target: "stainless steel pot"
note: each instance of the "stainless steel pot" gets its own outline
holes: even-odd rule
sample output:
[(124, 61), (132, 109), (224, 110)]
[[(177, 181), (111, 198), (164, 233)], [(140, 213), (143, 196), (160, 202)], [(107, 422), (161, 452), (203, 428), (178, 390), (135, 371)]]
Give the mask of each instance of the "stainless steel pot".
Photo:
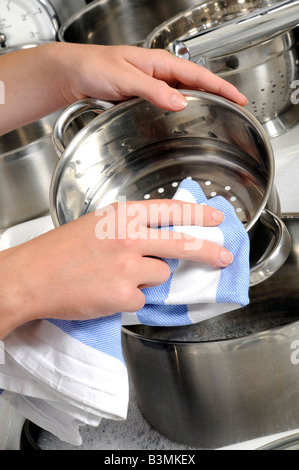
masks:
[(150, 32), (158, 25), (175, 14), (199, 3), (199, 0), (103, 0), (91, 2), (93, 3), (81, 9), (62, 24), (58, 36), (61, 41), (69, 42), (95, 44), (109, 45), (124, 44), (136, 44), (141, 43)]
[[(143, 46), (147, 48), (160, 48), (167, 49), (179, 56), (183, 57), (205, 66), (210, 70), (235, 85), (248, 99), (247, 109), (262, 123), (269, 136), (273, 137), (290, 128), (299, 120), (299, 114), (298, 107), (292, 104), (291, 97), (294, 90), (291, 85), (298, 77), (298, 60), (297, 37), (295, 27), (299, 22), (298, 16), (299, 6), (295, 3), (287, 8), (292, 8), (289, 13), (284, 15), (275, 9), (281, 2), (268, 2), (267, 8), (274, 5), (272, 12), (265, 15), (257, 15), (265, 5), (261, 0), (242, 2), (235, 0), (229, 2), (212, 0), (182, 12), (155, 28), (144, 41)], [(265, 25), (265, 18), (272, 18), (272, 14), (274, 19)], [(286, 28), (282, 27), (284, 23), (293, 26)], [(246, 14), (246, 21), (238, 20)]]
[(51, 2), (56, 11), (60, 21), (60, 24), (68, 19), (86, 5), (87, 1), (83, 0), (51, 0)]
[(52, 129), (55, 121), (60, 113), (55, 113), (30, 124), (17, 129), (0, 137), (0, 228), (6, 228), (17, 224), (43, 215), (49, 212), (49, 191), (52, 175), (58, 160), (58, 156), (52, 142)]
[(174, 328), (156, 328), (139, 325), (122, 328), (122, 342), (124, 355), (142, 414), (153, 427), (172, 441), (200, 448), (218, 448), (260, 437), (299, 428), (299, 389), (298, 358), (299, 316), (298, 311), (299, 293), (298, 289), (299, 275), (299, 216), (283, 218), (292, 236), (293, 246), (290, 256), (281, 270), (265, 282), (250, 289), (250, 306), (194, 325)]
[[(114, 202), (125, 196), (127, 200), (138, 200), (163, 197), (172, 198), (180, 181), (187, 177), (197, 180), (208, 198), (217, 194), (223, 196), (232, 203), (251, 238), (259, 221), (271, 226), (278, 238), (272, 251), (263, 261), (251, 269), (251, 284), (260, 282), (277, 270), (285, 260), (290, 250), (289, 234), (279, 217), (280, 209), (277, 193), (273, 185), (274, 171), (274, 160), (271, 146), (261, 126), (252, 115), (240, 107), (218, 96), (194, 91), (184, 91), (189, 105), (178, 113), (162, 110), (141, 99), (134, 99), (114, 106), (110, 103), (90, 99), (77, 102), (62, 113), (55, 124), (53, 131), (53, 139), (57, 151), (62, 154), (53, 175), (50, 191), (50, 205), (53, 222), (57, 227), (75, 219), (86, 213)], [(103, 112), (77, 134), (68, 146), (64, 145), (64, 134), (72, 120), (82, 113), (90, 110)]]

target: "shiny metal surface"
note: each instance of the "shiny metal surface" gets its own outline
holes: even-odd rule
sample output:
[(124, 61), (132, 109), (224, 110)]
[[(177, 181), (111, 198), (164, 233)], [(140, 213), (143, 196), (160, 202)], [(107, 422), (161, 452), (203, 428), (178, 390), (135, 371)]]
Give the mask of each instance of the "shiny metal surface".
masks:
[(294, 433), (290, 435), (280, 439), (278, 439), (263, 446), (258, 448), (257, 450), (299, 450), (299, 435), (298, 433)]
[(58, 34), (60, 41), (83, 43), (109, 45), (124, 44), (137, 44), (143, 41), (147, 35), (158, 25), (174, 15), (186, 9), (201, 3), (199, 0), (103, 0), (93, 2), (80, 10), (63, 23)]
[(163, 197), (171, 198), (177, 190), (174, 184), (189, 176), (197, 180), (209, 198), (217, 193), (231, 201), (243, 223), (249, 229), (255, 224), (268, 202), (270, 211), (277, 213), (278, 207), (277, 194), (273, 191), (274, 161), (272, 148), (260, 124), (245, 110), (221, 97), (195, 91), (185, 91), (188, 103), (187, 107), (178, 113), (162, 110), (141, 99), (135, 99), (121, 103), (107, 110), (107, 103), (91, 99), (83, 100), (69, 107), (60, 115), (53, 128), (53, 139), (55, 147), (59, 149), (61, 144), (60, 130), (70, 121), (72, 112), (77, 118), (79, 106), (86, 112), (89, 103), (91, 109), (105, 110), (77, 134), (64, 151), (55, 170), (51, 186), (51, 213), (55, 225), (61, 225), (101, 206), (115, 202), (119, 196), (124, 196), (129, 200)]
[(52, 143), (52, 127), (59, 113), (55, 113), (33, 123), (15, 130), (0, 137), (0, 228), (6, 228), (17, 224), (43, 215), (49, 212), (49, 190), (52, 175), (58, 160), (58, 156)]
[(299, 424), (299, 351), (298, 347), (299, 325), (298, 303), (299, 299), (299, 215), (290, 215), (282, 218), (291, 234), (293, 244), (291, 253), (283, 267), (273, 276), (263, 283), (250, 289), (250, 305), (244, 308), (192, 326), (172, 328), (153, 328), (140, 325), (122, 328), (123, 349), (127, 365), (133, 381), (142, 414), (154, 428), (173, 441), (202, 448), (216, 448), (298, 428)]
[[(194, 91), (185, 91), (189, 105), (180, 113), (172, 113), (157, 108), (145, 101), (137, 99), (111, 107), (111, 103), (88, 99), (73, 104), (60, 115), (53, 128), (53, 140), (56, 148), (61, 157), (53, 175), (50, 190), (50, 205), (51, 215), (55, 226), (62, 225), (100, 207), (106, 206), (124, 197), (129, 200), (172, 198), (179, 183), (185, 178), (192, 178), (199, 182), (208, 199), (221, 194), (234, 206), (237, 214), (251, 237), (259, 220), (269, 226), (271, 231), (275, 233), (276, 241), (272, 251), (260, 259), (252, 269), (250, 280), (252, 284), (264, 281), (283, 264), (290, 250), (289, 234), (279, 216), (280, 209), (278, 196), (273, 186), (274, 164), (271, 146), (261, 126), (248, 112), (220, 97)], [(101, 115), (95, 118), (66, 146), (64, 140), (64, 134), (73, 119), (90, 110), (100, 111)]]
[[(235, 24), (240, 18), (249, 16), (257, 12), (281, 4), (280, 0), (266, 1), (268, 0), (246, 0), (214, 1), (208, 0), (208, 1), (196, 4), (185, 10), (180, 12), (157, 26), (154, 30), (149, 32), (142, 45), (148, 48), (168, 48), (173, 45), (175, 41), (181, 41), (190, 40), (198, 35), (205, 44), (209, 42), (208, 39), (211, 35), (212, 31), (216, 30), (218, 34), (213, 33), (212, 38), (216, 37), (219, 42), (216, 46), (221, 47), (226, 45), (221, 44), (222, 31), (225, 25)], [(213, 52), (217, 54), (217, 47)], [(209, 35), (204, 35), (209, 31)], [(191, 58), (187, 56), (185, 58)]]
[[(237, 19), (224, 23), (221, 27), (211, 28), (207, 35), (200, 32), (198, 34), (182, 40), (181, 44), (181, 48), (187, 49), (189, 55), (188, 59), (196, 61), (200, 58), (204, 57), (208, 58), (226, 54), (230, 54), (235, 51), (236, 43), (240, 49), (258, 44), (278, 35), (295, 28), (299, 22), (299, 1), (290, 0), (288, 1), (280, 2), (276, 5), (257, 11), (246, 16), (245, 18)], [(175, 48), (170, 50), (173, 51), (181, 49)], [(180, 44), (176, 44), (178, 48)]]
[[(264, 234), (267, 229), (274, 233), (274, 246), (269, 250), (265, 249), (265, 253), (259, 261), (251, 267), (250, 274), (250, 286), (253, 286), (265, 281), (275, 273), (284, 263), (288, 257), (291, 250), (291, 238), (289, 232), (281, 218), (265, 209), (261, 215), (260, 221), (264, 229)], [(254, 242), (251, 240), (251, 252), (254, 248)]]
[(51, 0), (51, 2), (56, 11), (60, 21), (60, 24), (67, 20), (74, 14), (77, 12), (86, 5), (87, 2), (84, 0)]
[[(155, 48), (174, 49), (176, 54), (203, 65), (233, 84), (246, 96), (249, 102), (246, 107), (263, 125), (268, 135), (272, 137), (278, 135), (293, 126), (299, 120), (299, 113), (297, 107), (292, 104), (291, 99), (292, 92), (291, 83), (298, 78), (298, 61), (297, 36), (294, 28), (299, 22), (299, 2), (288, 2), (284, 7), (288, 13), (278, 13), (273, 11), (268, 14), (257, 16), (252, 20), (247, 20), (257, 8), (259, 10), (264, 5), (258, 1), (241, 2), (237, 0), (229, 2), (217, 2), (213, 0), (188, 10), (177, 15), (152, 31), (143, 43), (144, 47)], [(281, 24), (294, 25), (286, 30)], [(269, 21), (273, 16), (277, 20)], [(269, 30), (265, 25), (266, 19)], [(202, 34), (198, 38), (195, 34)], [(277, 2), (273, 2), (275, 8)]]

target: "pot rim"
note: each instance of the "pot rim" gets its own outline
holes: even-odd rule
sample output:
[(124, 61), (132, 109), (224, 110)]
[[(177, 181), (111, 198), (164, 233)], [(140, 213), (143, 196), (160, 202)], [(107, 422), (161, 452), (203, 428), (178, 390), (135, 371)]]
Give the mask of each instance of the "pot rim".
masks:
[[(177, 345), (185, 347), (197, 345), (205, 345), (216, 344), (218, 345), (226, 343), (232, 343), (248, 341), (257, 341), (260, 337), (263, 341), (264, 336), (266, 333), (270, 335), (274, 332), (274, 335), (287, 328), (293, 328), (299, 325), (299, 320), (292, 322), (279, 326), (259, 331), (259, 332), (247, 334), (232, 338), (226, 338), (206, 340), (172, 340), (153, 338), (149, 338), (144, 335), (140, 333), (135, 332), (128, 329), (129, 325), (120, 327), (122, 334), (126, 334), (137, 340), (140, 340), (153, 343), (165, 345), (170, 345), (174, 346)], [(178, 325), (177, 328), (178, 328), (185, 325)]]
[[(148, 101), (141, 98), (133, 98), (117, 104), (109, 109), (104, 111), (79, 131), (66, 148), (60, 157), (53, 173), (49, 191), (50, 197), (50, 213), (55, 227), (59, 227), (61, 224), (57, 210), (56, 199), (59, 190), (60, 178), (65, 165), (69, 162), (80, 145), (91, 135), (107, 122), (115, 116), (120, 114), (126, 109)], [(194, 90), (180, 89), (180, 91), (187, 99), (191, 100), (195, 98), (208, 100), (212, 104), (219, 104), (237, 113), (241, 119), (249, 122), (255, 129), (259, 135), (265, 147), (268, 164), (268, 180), (265, 192), (259, 206), (256, 211), (255, 215), (246, 226), (247, 232), (254, 226), (267, 204), (274, 185), (274, 176), (275, 164), (273, 150), (269, 139), (263, 127), (259, 122), (248, 110), (233, 102), (221, 96), (206, 92)]]
[(0, 150), (0, 160), (9, 158), (10, 159), (15, 160), (23, 156), (23, 149), (31, 149), (35, 146), (39, 146), (50, 139), (50, 143), (52, 140), (52, 131), (55, 121), (59, 115), (62, 110), (59, 110), (55, 112), (41, 118), (37, 120), (15, 129), (7, 133), (2, 136), (3, 138), (21, 130), (26, 133), (26, 129), (34, 126), (40, 122), (45, 122), (48, 127), (49, 125), (49, 131), (42, 134), (31, 141), (23, 144), (2, 152)]
[[(153, 43), (156, 39), (165, 29), (170, 29), (185, 16), (192, 14), (197, 11), (205, 10), (209, 6), (218, 4), (217, 0), (207, 0), (207, 1), (198, 5), (193, 6), (179, 13), (168, 19), (159, 25), (155, 28), (147, 35), (142, 44), (142, 47), (146, 48), (153, 49)], [(274, 32), (269, 34), (266, 38), (262, 37), (258, 39), (252, 44), (244, 46), (238, 49), (238, 45), (234, 50), (229, 53), (218, 56), (213, 57), (213, 60), (234, 53), (254, 47), (258, 46), (279, 36), (283, 36), (283, 35), (292, 31), (295, 27), (288, 27), (283, 30)], [(242, 14), (236, 14), (233, 18), (233, 20), (240, 18), (246, 18), (246, 16), (253, 12), (258, 12), (264, 8), (262, 7), (257, 7), (252, 10), (248, 10)], [(204, 30), (204, 32), (209, 31), (210, 28), (204, 29), (205, 22), (198, 31)], [(226, 20), (222, 23), (220, 23), (219, 28), (220, 28), (226, 24)], [(161, 46), (164, 48), (169, 46), (170, 44)], [(174, 41), (179, 38), (175, 38), (171, 40)], [(225, 9), (221, 11), (225, 14)], [(187, 36), (187, 32), (183, 34)], [(236, 4), (239, 2), (235, 2)]]
[(98, 5), (93, 2), (91, 3), (86, 5), (78, 11), (72, 14), (67, 20), (63, 22), (58, 31), (57, 36), (60, 42), (66, 42), (66, 41), (64, 37), (65, 33), (70, 26), (74, 24), (77, 20), (82, 18), (85, 14), (91, 10), (92, 10), (98, 6)]

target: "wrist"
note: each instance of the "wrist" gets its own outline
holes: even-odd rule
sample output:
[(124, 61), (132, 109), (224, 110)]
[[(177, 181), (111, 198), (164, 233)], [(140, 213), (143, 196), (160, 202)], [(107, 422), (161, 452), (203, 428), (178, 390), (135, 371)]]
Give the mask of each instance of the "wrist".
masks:
[(79, 52), (82, 47), (78, 44), (62, 43), (57, 42), (46, 45), (47, 49), (47, 54), (49, 62), (51, 65), (51, 70), (55, 70), (55, 77), (49, 86), (51, 87), (49, 95), (55, 95), (59, 104), (59, 108), (65, 107), (82, 98), (82, 97), (74, 85), (75, 80), (79, 73), (81, 65), (80, 60), (81, 55)]
[(23, 279), (25, 276), (27, 271), (22, 268), (18, 253), (18, 247), (16, 247), (0, 252), (0, 340), (3, 339), (16, 328), (26, 322), (34, 319), (33, 312), (29, 309), (27, 312), (27, 307), (29, 303), (25, 292)]

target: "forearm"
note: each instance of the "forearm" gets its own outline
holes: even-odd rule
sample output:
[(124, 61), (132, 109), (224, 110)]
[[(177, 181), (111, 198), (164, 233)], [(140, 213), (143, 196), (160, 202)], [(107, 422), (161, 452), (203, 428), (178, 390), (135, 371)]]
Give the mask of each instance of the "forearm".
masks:
[(59, 43), (54, 43), (19, 51), (9, 53), (0, 56), (0, 79), (4, 84), (4, 104), (0, 104), (0, 136), (11, 130), (38, 119), (60, 109), (68, 104), (68, 98), (61, 93), (65, 88), (63, 72), (59, 69), (60, 47)]

